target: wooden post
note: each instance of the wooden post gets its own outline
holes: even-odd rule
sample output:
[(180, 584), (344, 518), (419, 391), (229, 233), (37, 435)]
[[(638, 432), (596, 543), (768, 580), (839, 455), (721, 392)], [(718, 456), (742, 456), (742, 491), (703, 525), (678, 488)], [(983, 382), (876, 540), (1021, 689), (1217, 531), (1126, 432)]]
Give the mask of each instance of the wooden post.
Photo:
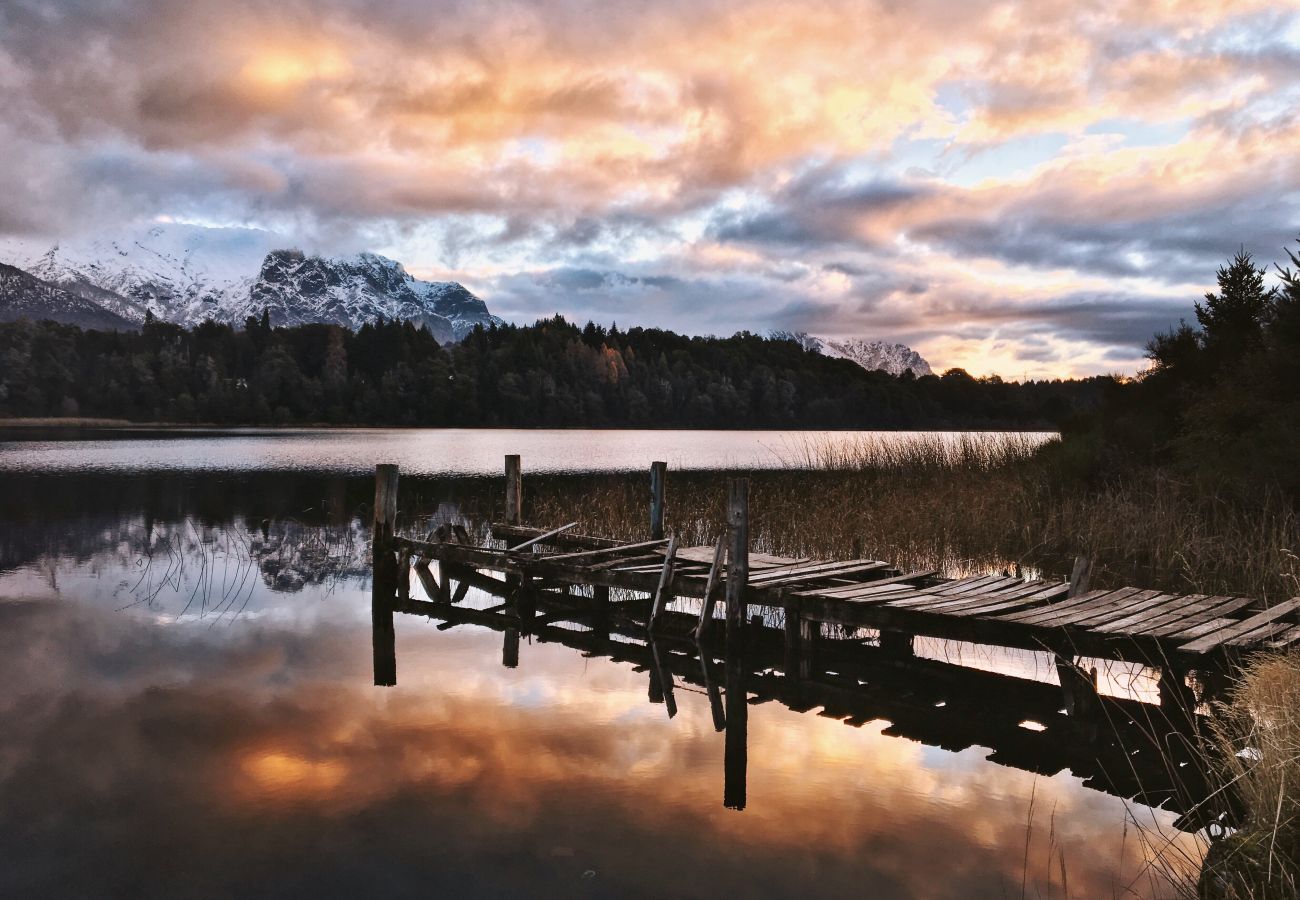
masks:
[(662, 461), (656, 461), (651, 464), (650, 475), (650, 540), (661, 540), (664, 536), (664, 516), (665, 512), (664, 501), (667, 462)]
[(522, 525), (522, 511), (521, 458), (519, 454), (505, 455), (506, 497), (506, 505), (505, 522), (510, 525)]
[(503, 651), (502, 658), (503, 666), (507, 668), (517, 668), (519, 663), (519, 656), (520, 634), (518, 629), (507, 627), (504, 632)]
[(800, 637), (799, 679), (803, 680), (811, 679), (814, 661), (817, 650), (817, 641), (820, 636), (820, 623), (802, 617), (799, 621)]
[(669, 544), (658, 584), (653, 600), (651, 616), (648, 623), (648, 629), (652, 632), (656, 630), (661, 622), (662, 616), (671, 595), (673, 575), (673, 570), (678, 544), (678, 538), (674, 535)]
[(729, 480), (728, 519), (730, 549), (727, 570), (726, 603), (728, 652), (739, 651), (741, 644), (746, 608), (748, 572), (749, 530), (748, 505), (748, 478), (733, 478)]
[(784, 675), (789, 680), (798, 680), (801, 676), (802, 642), (802, 633), (801, 629), (802, 619), (800, 608), (801, 604), (799, 598), (790, 598), (793, 602), (784, 609)]
[(701, 664), (704, 684), (709, 701), (715, 729), (718, 732), (724, 732), (726, 725), (726, 716), (717, 680), (714, 671), (714, 665), (712, 655), (705, 650), (697, 641), (696, 645)]
[(697, 643), (701, 642), (706, 635), (706, 631), (711, 625), (719, 589), (722, 585), (722, 569), (725, 558), (727, 539), (726, 535), (720, 535), (716, 543), (714, 556), (707, 580), (700, 619), (697, 625), (694, 636)]
[(451, 584), (452, 570), (452, 565), (444, 561), (439, 563), (438, 595), (436, 599), (440, 602), (452, 603), (452, 588)]
[(382, 686), (396, 685), (395, 636), (393, 612), (397, 575), (397, 567), (392, 545), (397, 508), (399, 473), (397, 465), (381, 464), (376, 466), (372, 532), (372, 640), (374, 684)]
[(1075, 558), (1066, 599), (1075, 597), (1087, 592), (1092, 568), (1092, 559), (1086, 555), (1080, 555)]
[(671, 670), (666, 664), (666, 654), (661, 654), (659, 646), (652, 636), (648, 640), (652, 653), (653, 667), (652, 678), (657, 678), (660, 696), (665, 705), (669, 720), (677, 715), (677, 706), (674, 691), (674, 680)]
[(726, 658), (726, 673), (724, 759), (724, 807), (741, 811), (746, 807), (747, 787), (747, 715), (748, 709), (745, 662), (740, 641), (729, 641)]

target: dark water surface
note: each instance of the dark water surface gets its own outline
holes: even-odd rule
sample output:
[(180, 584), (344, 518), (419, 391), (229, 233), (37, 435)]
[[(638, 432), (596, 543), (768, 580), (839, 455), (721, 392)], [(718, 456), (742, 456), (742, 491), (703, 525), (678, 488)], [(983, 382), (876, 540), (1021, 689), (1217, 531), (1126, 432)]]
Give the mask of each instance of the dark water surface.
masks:
[[(286, 461), (270, 467), (154, 466), (158, 459), (229, 458), (202, 438), (154, 438), (134, 471), (124, 447), (97, 439), (82, 450), (10, 442), (0, 450), (0, 588), (0, 896), (146, 896), (1061, 897), (1161, 896), (1170, 893), (1146, 866), (1149, 839), (1192, 843), (1172, 829), (1175, 814), (1113, 797), (1071, 773), (1033, 774), (1031, 759), (989, 761), (990, 748), (919, 735), (919, 724), (821, 715), (749, 694), (743, 810), (724, 807), (725, 747), (705, 690), (686, 678), (676, 683), (674, 718), (647, 670), (556, 642), (520, 638), (514, 663), (510, 635), (470, 624), (440, 630), (437, 620), (398, 616), (396, 688), (372, 686), (366, 478), (297, 466), (288, 461), (322, 451), (276, 437), (261, 458)], [(1055, 684), (1053, 665), (1035, 654), (927, 643), (921, 654)], [(454, 519), (497, 485), (484, 479), (428, 479), (420, 486), (435, 516)], [(1103, 673), (1109, 693), (1149, 700), (1155, 685), (1139, 670), (1116, 668)], [(890, 700), (931, 690), (902, 669), (889, 679)], [(499, 601), (472, 590), (463, 605), (482, 608)]]

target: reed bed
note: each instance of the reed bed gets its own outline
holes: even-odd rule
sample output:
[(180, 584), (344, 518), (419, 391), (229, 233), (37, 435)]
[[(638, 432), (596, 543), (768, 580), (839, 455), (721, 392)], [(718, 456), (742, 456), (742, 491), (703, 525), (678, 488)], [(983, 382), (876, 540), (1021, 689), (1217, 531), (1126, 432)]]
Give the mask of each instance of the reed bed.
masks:
[(1230, 793), (1242, 809), (1242, 825), (1235, 833), (1210, 847), (1194, 892), (1186, 890), (1187, 895), (1222, 900), (1288, 899), (1300, 898), (1300, 778), (1300, 653), (1261, 655), (1248, 664), (1225, 703), (1218, 705), (1211, 720), (1209, 756), (1225, 793)]
[[(1265, 493), (1253, 503), (1214, 493), (1158, 471), (1142, 471), (1096, 487), (1075, 474), (1050, 442), (1019, 435), (980, 435), (909, 440), (905, 442), (865, 441), (802, 446), (791, 451), (788, 468), (750, 473), (751, 539), (755, 550), (785, 555), (830, 558), (866, 554), (908, 569), (935, 569), (952, 576), (1014, 568), (1051, 577), (1066, 577), (1075, 554), (1088, 553), (1094, 558), (1093, 584), (1100, 587), (1135, 584), (1174, 591), (1258, 596), (1271, 601), (1295, 595), (1300, 567), (1291, 551), (1300, 547), (1300, 522), (1283, 497)], [(643, 538), (647, 528), (647, 478), (639, 473), (531, 478), (525, 484), (525, 519), (532, 524), (557, 526), (577, 519), (584, 531), (626, 539)], [(731, 472), (669, 472), (666, 526), (687, 544), (710, 544), (724, 531), (726, 482)]]

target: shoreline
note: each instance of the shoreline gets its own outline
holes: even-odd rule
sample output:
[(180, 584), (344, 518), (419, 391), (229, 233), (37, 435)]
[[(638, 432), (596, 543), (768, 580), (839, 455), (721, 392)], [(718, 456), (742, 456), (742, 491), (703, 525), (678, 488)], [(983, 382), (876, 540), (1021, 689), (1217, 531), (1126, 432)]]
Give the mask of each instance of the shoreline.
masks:
[(925, 433), (948, 432), (997, 433), (1059, 433), (1060, 429), (1047, 424), (1015, 428), (963, 425), (935, 425), (923, 428), (770, 427), (761, 428), (728, 426), (721, 424), (706, 428), (679, 426), (647, 427), (532, 426), (504, 425), (493, 426), (306, 423), (282, 424), (253, 423), (173, 422), (146, 422), (118, 419), (82, 417), (30, 417), (26, 418), (0, 419), (0, 431), (29, 429), (186, 431), (233, 430), (295, 431), (308, 430), (366, 431), (381, 430), (419, 431), (424, 430), (513, 431), (627, 431), (631, 432), (690, 431), (870, 433)]

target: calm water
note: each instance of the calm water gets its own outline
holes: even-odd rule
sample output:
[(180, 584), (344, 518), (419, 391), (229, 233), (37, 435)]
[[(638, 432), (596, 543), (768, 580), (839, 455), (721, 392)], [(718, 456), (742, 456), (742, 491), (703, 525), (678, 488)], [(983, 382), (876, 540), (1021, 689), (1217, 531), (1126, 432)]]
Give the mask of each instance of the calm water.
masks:
[[(509, 633), (406, 616), (397, 617), (398, 686), (373, 687), (366, 529), (357, 511), (366, 499), (367, 471), (379, 457), (425, 473), (497, 472), (502, 452), (523, 452), (527, 471), (638, 468), (653, 457), (679, 465), (777, 465), (763, 454), (790, 435), (566, 432), (446, 433), (376, 431), (8, 442), (0, 451), (0, 896), (238, 896), (967, 897), (1062, 896), (1063, 868), (1071, 897), (1161, 896), (1133, 821), (1192, 846), (1171, 829), (1175, 814), (1120, 800), (1066, 770), (1043, 776), (1033, 720), (992, 761), (976, 716), (968, 734), (934, 730), (943, 666), (887, 667), (862, 715), (762, 701), (763, 662), (751, 664), (742, 811), (723, 804), (737, 777), (706, 693), (686, 656), (673, 657), (687, 672), (672, 685), (673, 718), (651, 673), (604, 654), (574, 648), (587, 638), (518, 639), (516, 667)], [(918, 642), (920, 654), (1054, 684), (1053, 665), (1034, 654)], [(1154, 687), (1142, 672), (1119, 668), (1105, 672), (1108, 693), (1148, 699)], [(445, 494), (443, 517), (456, 516), (471, 483), (447, 479), (428, 483)], [(1019, 716), (990, 695), (986, 717)], [(483, 608), (499, 601), (473, 590), (463, 604)]]
[[(768, 469), (800, 464), (809, 449), (840, 442), (876, 439), (902, 443), (958, 438), (951, 432), (837, 432), (449, 429), (198, 429), (179, 431), (126, 430), (105, 435), (68, 433), (50, 435), (44, 440), (0, 429), (0, 471), (25, 472), (82, 471), (173, 471), (177, 470), (371, 472), (377, 462), (398, 463), (403, 473), (426, 475), (475, 475), (499, 473), (505, 454), (520, 453), (526, 472), (540, 473), (644, 470), (652, 460), (664, 460), (674, 469)], [(1054, 434), (1041, 432), (1025, 435), (1036, 442), (1050, 439)]]

